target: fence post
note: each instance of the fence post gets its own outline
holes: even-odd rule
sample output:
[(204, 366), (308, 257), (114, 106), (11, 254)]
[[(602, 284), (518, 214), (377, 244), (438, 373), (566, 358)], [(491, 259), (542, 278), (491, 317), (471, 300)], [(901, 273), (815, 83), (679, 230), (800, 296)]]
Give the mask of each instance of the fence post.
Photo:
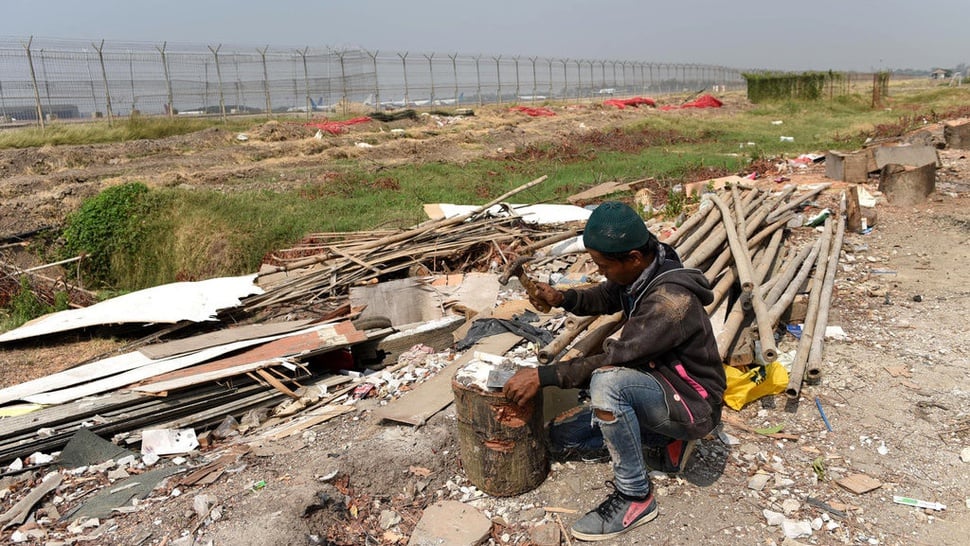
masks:
[(167, 113), (171, 118), (174, 114), (173, 94), (166, 54), (166, 50), (167, 42), (163, 42), (163, 46), (159, 48), (155, 46), (160, 53), (162, 61), (164, 74), (166, 82), (168, 102)]
[(532, 102), (534, 103), (536, 102), (537, 88), (537, 83), (536, 62), (539, 57), (531, 57), (530, 60), (532, 64), (533, 85), (532, 90)]
[(515, 56), (513, 57), (515, 68), (515, 82), (516, 80), (515, 89), (515, 94), (514, 98), (513, 103), (518, 103), (520, 95), (520, 85), (519, 62), (520, 56)]
[(266, 58), (266, 54), (268, 50), (268, 45), (266, 45), (262, 51), (257, 48), (257, 50), (261, 57), (264, 78), (263, 82), (266, 116), (272, 117), (271, 95), (270, 91)]
[(38, 84), (37, 83), (34, 66), (32, 60), (31, 47), (33, 36), (31, 36), (26, 44), (22, 44), (26, 52), (29, 67), (34, 90), (36, 110), (40, 126), (42, 130), (45, 130), (45, 123), (43, 117), (43, 109), (41, 103)]
[(435, 100), (435, 88), (433, 70), (433, 61), (434, 53), (431, 53), (431, 55), (423, 55), (428, 61), (430, 81), (430, 96), (429, 105), (433, 107)]
[(454, 101), (456, 106), (459, 106), (459, 95), (457, 75), (457, 70), (456, 59), (458, 55), (456, 52), (454, 55), (448, 55), (452, 63), (454, 83)]
[(305, 46), (304, 51), (296, 50), (300, 57), (301, 55), (304, 74), (305, 94), (305, 103), (306, 119), (310, 121), (312, 110), (309, 86), (308, 70), (306, 56), (308, 52), (308, 46)]
[(129, 71), (131, 94), (131, 105), (130, 112), (135, 110), (136, 104), (135, 88), (133, 66), (133, 54), (131, 50), (128, 50), (129, 62)]
[(409, 107), (410, 103), (409, 96), (409, 88), (407, 74), (407, 70), (406, 59), (409, 53), (410, 52), (405, 52), (402, 56), (399, 52), (397, 55), (401, 58), (402, 64), (403, 75), (404, 83), (404, 106), (405, 108)]
[(7, 114), (5, 106), (5, 99), (3, 93), (2, 83), (2, 79), (0, 79), (0, 118), (4, 123), (7, 119)]
[(213, 54), (216, 66), (219, 89), (219, 95), (220, 111), (223, 122), (226, 122), (226, 116), (224, 98), (223, 82), (221, 74), (221, 67), (218, 54), (221, 47), (221, 43), (215, 48), (213, 50), (212, 46), (207, 46)]
[(345, 62), (344, 58), (346, 54), (346, 50), (337, 53), (341, 69), (341, 91), (342, 95), (341, 100), (341, 111), (345, 116), (347, 112), (347, 104), (348, 100), (347, 93), (347, 81), (345, 69)]
[(547, 59), (548, 71), (548, 80), (549, 84), (548, 89), (548, 95), (551, 99), (553, 96), (553, 61), (552, 57)]
[(493, 57), (493, 61), (494, 59), (496, 64), (497, 78), (497, 104), (502, 105), (501, 86), (501, 82), (500, 61), (502, 54), (497, 57)]
[(102, 39), (100, 47), (92, 43), (92, 46), (98, 51), (100, 65), (102, 70), (103, 81), (105, 90), (106, 107), (109, 125), (113, 125), (113, 117), (109, 87), (106, 71), (103, 55), (104, 38)]
[(374, 106), (376, 111), (381, 111), (380, 90), (378, 75), (377, 64), (376, 58), (380, 50), (374, 50), (376, 51), (372, 54), (369, 52), (366, 53), (372, 58), (372, 64), (374, 72), (375, 84), (375, 104)]
[(577, 77), (578, 81), (577, 86), (577, 102), (580, 102), (583, 96), (582, 70), (581, 69), (581, 61), (582, 60), (578, 59), (574, 61), (577, 67)]
[(482, 98), (481, 90), (481, 86), (480, 63), (481, 55), (475, 56), (476, 73), (477, 81), (477, 86), (478, 106), (481, 107), (483, 103)]
[(568, 102), (569, 96), (568, 81), (567, 66), (570, 59), (566, 58), (559, 61), (563, 64), (564, 88), (563, 86), (564, 92), (564, 97), (566, 102)]

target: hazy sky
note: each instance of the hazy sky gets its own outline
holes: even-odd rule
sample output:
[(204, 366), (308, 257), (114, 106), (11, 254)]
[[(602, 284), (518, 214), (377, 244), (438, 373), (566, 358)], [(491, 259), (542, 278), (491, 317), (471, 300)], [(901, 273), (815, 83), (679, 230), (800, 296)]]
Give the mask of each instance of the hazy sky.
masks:
[(947, 67), (970, 62), (970, 3), (966, 0), (819, 0), (795, 2), (787, 0), (701, 0), (664, 2), (645, 0), (484, 0), (473, 2), (458, 0), (333, 1), (321, 0), (6, 0), (0, 3), (0, 36), (10, 38), (36, 37), (156, 43), (228, 44), (259, 47), (361, 47), (371, 50), (445, 54), (449, 53), (716, 64), (739, 68), (764, 68), (788, 70), (858, 70)]

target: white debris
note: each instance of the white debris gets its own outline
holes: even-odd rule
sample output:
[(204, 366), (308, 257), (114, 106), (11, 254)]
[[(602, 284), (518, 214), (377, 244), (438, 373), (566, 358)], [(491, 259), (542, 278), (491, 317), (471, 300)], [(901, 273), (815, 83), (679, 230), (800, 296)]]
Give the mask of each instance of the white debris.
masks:
[(766, 519), (767, 525), (772, 526), (778, 526), (782, 524), (785, 520), (784, 516), (783, 514), (766, 509), (764, 509), (763, 514)]
[(960, 454), (960, 458), (962, 462), (966, 463), (970, 462), (970, 447), (967, 447), (962, 449)]
[(749, 489), (757, 491), (761, 491), (765, 486), (771, 477), (769, 474), (759, 473), (750, 478), (747, 485)]
[(790, 515), (796, 512), (800, 509), (800, 502), (794, 499), (790, 498), (783, 501), (782, 506), (783, 511), (786, 515)]
[(781, 526), (786, 538), (794, 539), (798, 538), (811, 536), (813, 531), (810, 521), (784, 519)]

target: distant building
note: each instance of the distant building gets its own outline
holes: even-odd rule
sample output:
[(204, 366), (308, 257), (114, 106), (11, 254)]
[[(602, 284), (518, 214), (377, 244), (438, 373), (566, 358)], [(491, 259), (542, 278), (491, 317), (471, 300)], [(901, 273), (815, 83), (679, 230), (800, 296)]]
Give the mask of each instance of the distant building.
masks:
[[(73, 119), (81, 117), (78, 107), (72, 104), (66, 104), (56, 105), (43, 105), (42, 108), (44, 115), (47, 120), (56, 119)], [(0, 114), (12, 120), (19, 121), (37, 121), (37, 113), (36, 106), (4, 106)]]
[(930, 74), (930, 78), (936, 80), (940, 80), (949, 78), (951, 74), (949, 70), (942, 69), (938, 69), (933, 70)]

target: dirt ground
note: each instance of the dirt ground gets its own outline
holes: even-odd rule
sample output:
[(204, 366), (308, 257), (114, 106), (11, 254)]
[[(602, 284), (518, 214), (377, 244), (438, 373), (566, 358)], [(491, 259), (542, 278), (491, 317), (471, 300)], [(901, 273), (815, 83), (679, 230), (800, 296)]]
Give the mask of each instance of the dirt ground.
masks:
[[(781, 395), (750, 404), (739, 412), (725, 408), (724, 435), (703, 440), (687, 471), (680, 476), (653, 475), (661, 513), (657, 520), (606, 544), (782, 544), (786, 541), (783, 526), (768, 524), (767, 510), (814, 527), (810, 536), (796, 539), (803, 544), (963, 545), (970, 531), (970, 389), (966, 380), (970, 348), (965, 322), (970, 293), (970, 162), (963, 151), (942, 150), (937, 191), (923, 206), (897, 208), (880, 201), (874, 230), (867, 234), (846, 234), (829, 324), (843, 327), (846, 338), (826, 340), (821, 384), (805, 386), (796, 404)], [(287, 440), (257, 445), (216, 482), (208, 486), (157, 490), (132, 513), (120, 514), (87, 531), (93, 545), (218, 545), (404, 544), (428, 504), (442, 498), (470, 503), (494, 521), (491, 544), (531, 544), (531, 531), (540, 524), (569, 525), (605, 497), (611, 472), (608, 462), (555, 462), (547, 479), (535, 490), (515, 497), (497, 498), (482, 494), (465, 481), (458, 455), (454, 407), (449, 407), (418, 428), (377, 422), (372, 411), (382, 402), (364, 398), (354, 411)], [(232, 189), (258, 187), (279, 188), (325, 175), (326, 157), (356, 157), (376, 165), (436, 158), (459, 162), (655, 113), (578, 107), (553, 118), (527, 118), (519, 114), (493, 112), (458, 123), (426, 118), (387, 124), (378, 132), (356, 129), (335, 138), (313, 139), (301, 125), (283, 122), (254, 128), (245, 142), (218, 130), (155, 142), (0, 152), (0, 234), (20, 233), (59, 221), (68, 210), (106, 184), (136, 179), (159, 185), (187, 184)], [(4, 385), (42, 375), (72, 364), (45, 349), (1, 351)], [(877, 489), (856, 495), (835, 482), (854, 474), (865, 474), (882, 484)], [(892, 502), (895, 495), (943, 503), (944, 511), (917, 509)], [(192, 507), (199, 495), (213, 495), (218, 509), (201, 519)], [(752, 430), (779, 425), (792, 439), (765, 436)], [(791, 175), (794, 184), (821, 179), (817, 169)], [(81, 357), (85, 343), (68, 339), (70, 351)], [(794, 337), (780, 342), (780, 353), (795, 348)], [(380, 150), (357, 148), (355, 142), (381, 143)], [(762, 473), (768, 481), (761, 489), (749, 487)], [(47, 544), (65, 543), (70, 538), (50, 536)], [(821, 406), (832, 429), (821, 419)], [(90, 352), (105, 352), (103, 343)]]

